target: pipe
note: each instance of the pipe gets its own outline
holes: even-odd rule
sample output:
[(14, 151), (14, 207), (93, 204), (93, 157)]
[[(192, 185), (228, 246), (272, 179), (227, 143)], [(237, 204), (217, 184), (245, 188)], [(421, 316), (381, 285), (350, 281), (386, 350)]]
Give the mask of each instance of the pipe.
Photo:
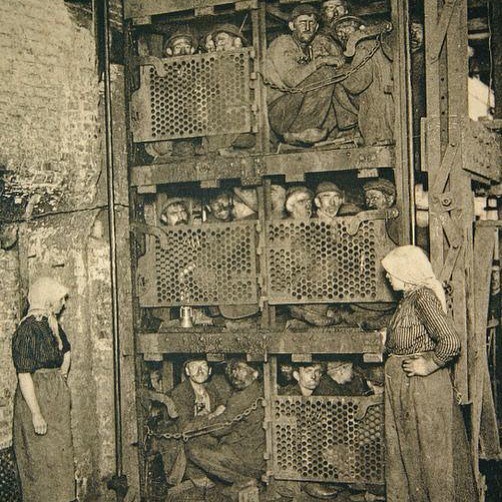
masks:
[(109, 5), (109, 0), (104, 0), (102, 4), (102, 40), (104, 61), (103, 59), (105, 120), (106, 155), (109, 236), (110, 248), (111, 287), (112, 305), (113, 362), (114, 382), (114, 414), (115, 436), (115, 459), (116, 469), (115, 476), (108, 482), (108, 487), (116, 491), (117, 500), (123, 500), (127, 491), (127, 480), (123, 473), (122, 430), (122, 406), (120, 382), (121, 372), (121, 365), (119, 319), (118, 283), (117, 266), (117, 248), (115, 210), (114, 175), (113, 134), (111, 99), (110, 54)]

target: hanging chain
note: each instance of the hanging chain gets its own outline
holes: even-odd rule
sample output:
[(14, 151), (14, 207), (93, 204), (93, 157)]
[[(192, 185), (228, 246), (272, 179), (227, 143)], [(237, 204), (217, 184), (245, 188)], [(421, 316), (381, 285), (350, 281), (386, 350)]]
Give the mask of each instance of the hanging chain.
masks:
[(270, 82), (262, 73), (259, 73), (264, 84), (273, 89), (289, 94), (296, 94), (301, 93), (305, 94), (343, 81), (347, 79), (355, 73), (367, 63), (375, 54), (381, 46), (381, 33), (375, 41), (373, 46), (365, 57), (356, 66), (352, 67), (346, 72), (336, 72), (331, 79), (313, 83), (304, 87), (299, 86), (295, 87), (288, 87)]
[(218, 431), (242, 421), (250, 415), (253, 411), (257, 410), (260, 403), (264, 401), (263, 396), (255, 400), (252, 405), (247, 408), (242, 412), (229, 420), (221, 423), (204, 426), (197, 429), (193, 429), (181, 432), (169, 433), (155, 433), (146, 425), (146, 437), (152, 437), (173, 440), (183, 440), (183, 442), (187, 442), (191, 438), (212, 433), (213, 432)]

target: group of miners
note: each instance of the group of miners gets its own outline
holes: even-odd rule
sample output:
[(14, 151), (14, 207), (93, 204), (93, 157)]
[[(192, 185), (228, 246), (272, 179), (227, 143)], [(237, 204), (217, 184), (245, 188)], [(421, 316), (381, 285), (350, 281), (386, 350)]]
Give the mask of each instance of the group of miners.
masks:
[[(287, 16), (287, 33), (276, 36), (268, 45), (261, 77), (266, 90), (272, 145), (287, 144), (302, 147), (329, 144), (335, 147), (391, 144), (394, 138), (393, 49), (389, 34), (393, 30), (390, 22), (368, 25), (360, 18), (351, 14), (351, 8), (347, 0), (324, 0), (320, 10), (309, 4), (298, 4)], [(237, 50), (250, 44), (243, 33), (244, 25), (224, 23), (215, 26), (209, 33), (198, 34), (192, 26), (184, 25), (175, 30), (165, 41), (163, 57), (170, 58), (203, 53), (218, 53)], [(166, 155), (187, 155), (248, 149), (255, 146), (254, 134), (248, 133), (218, 135), (214, 137), (147, 143), (147, 150), (157, 162)], [(422, 45), (423, 37), (414, 30), (411, 37), (413, 43)]]
[[(231, 359), (226, 362), (223, 374), (212, 374), (213, 369), (204, 356), (186, 360), (183, 364), (183, 372), (185, 379), (166, 395), (156, 380), (151, 382), (145, 394), (149, 399), (167, 405), (166, 409), (150, 427), (156, 440), (156, 446), (162, 457), (166, 481), (176, 491), (183, 491), (194, 487), (208, 489), (220, 482), (226, 494), (234, 499), (243, 488), (258, 485), (265, 470), (264, 452), (266, 448), (263, 401), (264, 393), (260, 370), (243, 360)], [(277, 394), (285, 396), (360, 396), (383, 393), (383, 388), (377, 377), (368, 378), (348, 357), (327, 362), (299, 363), (282, 363), (279, 367)], [(286, 482), (276, 482), (268, 492), (269, 501), (302, 493), (321, 498), (346, 490), (350, 493), (361, 491), (361, 487), (348, 487), (342, 484), (329, 484)], [(184, 441), (180, 440), (180, 433), (184, 434)]]
[[(313, 190), (305, 185), (292, 185), (287, 188), (278, 184), (270, 185), (271, 219), (308, 219), (314, 217), (325, 223), (332, 223), (334, 217), (345, 216), (352, 216), (364, 210), (381, 210), (393, 207), (396, 201), (396, 188), (392, 182), (384, 178), (374, 178), (363, 184), (364, 200), (364, 208), (347, 200), (346, 191), (332, 181), (321, 181)], [(174, 226), (182, 224), (219, 223), (258, 219), (258, 196), (255, 188), (246, 188), (236, 187), (231, 190), (213, 190), (202, 208), (189, 197), (184, 198), (179, 196), (169, 198), (160, 211), (160, 223), (165, 226)]]

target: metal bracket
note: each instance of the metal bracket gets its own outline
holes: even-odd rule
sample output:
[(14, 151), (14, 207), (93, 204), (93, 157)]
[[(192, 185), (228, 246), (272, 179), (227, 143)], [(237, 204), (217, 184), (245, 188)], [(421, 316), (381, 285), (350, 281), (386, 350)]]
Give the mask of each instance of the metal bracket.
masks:
[(134, 58), (133, 64), (137, 66), (147, 66), (149, 65), (154, 67), (156, 72), (160, 78), (166, 77), (167, 75), (162, 59), (155, 56), (139, 56)]
[(138, 233), (152, 235), (158, 238), (160, 242), (162, 249), (167, 247), (168, 238), (165, 232), (158, 227), (142, 223), (136, 223), (132, 222), (130, 226), (131, 231)]
[(445, 40), (451, 19), (458, 5), (459, 0), (446, 0), (440, 15), (440, 18), (437, 26), (430, 39), (430, 52), (429, 63), (435, 63), (439, 58), (441, 50)]

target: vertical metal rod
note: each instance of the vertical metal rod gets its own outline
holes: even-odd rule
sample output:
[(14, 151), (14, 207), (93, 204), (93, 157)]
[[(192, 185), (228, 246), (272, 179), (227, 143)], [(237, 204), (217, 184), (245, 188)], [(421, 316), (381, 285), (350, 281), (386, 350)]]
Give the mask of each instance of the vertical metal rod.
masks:
[(117, 264), (116, 225), (115, 216), (114, 169), (113, 140), (113, 131), (111, 101), (110, 52), (109, 7), (109, 0), (104, 0), (103, 10), (104, 60), (104, 85), (106, 156), (108, 207), (109, 237), (110, 243), (110, 260), (111, 278), (112, 312), (113, 354), (114, 386), (114, 401), (115, 449), (116, 477), (122, 476), (123, 467), (122, 444), (122, 424), (121, 420), (122, 412), (121, 405), (120, 372), (120, 342)]

